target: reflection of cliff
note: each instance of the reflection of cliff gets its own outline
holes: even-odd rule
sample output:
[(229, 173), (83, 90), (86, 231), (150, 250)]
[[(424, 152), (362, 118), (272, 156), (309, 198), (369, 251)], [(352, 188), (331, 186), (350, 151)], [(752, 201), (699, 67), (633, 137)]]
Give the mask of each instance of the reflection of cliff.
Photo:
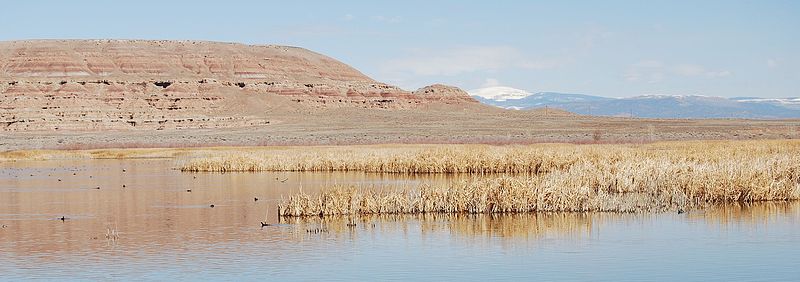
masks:
[[(414, 185), (419, 182), (432, 183), (445, 183), (450, 177), (438, 175), (412, 177), (400, 175), (354, 173), (184, 173), (173, 170), (174, 160), (107, 160), (0, 162), (0, 225), (8, 225), (0, 230), (0, 250), (21, 255), (32, 254), (65, 254), (109, 250), (105, 235), (110, 227), (119, 232), (120, 239), (115, 242), (118, 248), (129, 248), (158, 253), (161, 248), (179, 248), (187, 244), (209, 244), (228, 241), (259, 241), (264, 239), (259, 226), (260, 221), (276, 222), (277, 201), (283, 196), (295, 193), (300, 190), (315, 193), (322, 187), (338, 183), (346, 183), (379, 187), (383, 185)], [(294, 240), (292, 228), (266, 229), (279, 240)], [(63, 215), (69, 219), (64, 222), (55, 219)]]

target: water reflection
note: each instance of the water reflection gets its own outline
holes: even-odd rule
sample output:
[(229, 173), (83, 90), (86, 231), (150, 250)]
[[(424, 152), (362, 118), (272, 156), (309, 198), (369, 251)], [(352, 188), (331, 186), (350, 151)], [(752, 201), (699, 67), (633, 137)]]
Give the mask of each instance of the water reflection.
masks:
[[(762, 203), (721, 206), (682, 215), (662, 214), (553, 213), (492, 215), (449, 214), (379, 215), (357, 217), (287, 218), (279, 221), (276, 213), (278, 200), (301, 189), (311, 193), (331, 184), (352, 184), (376, 187), (415, 186), (421, 183), (443, 183), (460, 180), (459, 176), (419, 176), (352, 173), (256, 173), (194, 174), (175, 171), (170, 160), (91, 160), (0, 163), (0, 271), (2, 278), (89, 279), (225, 279), (264, 276), (303, 279), (433, 279), (437, 276), (414, 277), (414, 273), (437, 273), (448, 279), (477, 279), (482, 276), (511, 278), (538, 277), (561, 277), (547, 269), (530, 267), (529, 263), (536, 262), (562, 271), (573, 270), (575, 261), (596, 259), (595, 264), (601, 265), (611, 256), (617, 259), (631, 258), (626, 265), (635, 265), (643, 259), (639, 253), (627, 254), (631, 250), (644, 250), (669, 255), (675, 251), (675, 240), (701, 248), (715, 248), (714, 242), (737, 239), (737, 245), (752, 239), (762, 240), (757, 249), (738, 248), (755, 254), (768, 251), (776, 260), (765, 258), (763, 262), (735, 261), (743, 270), (755, 267), (779, 275), (793, 274), (789, 268), (770, 269), (786, 265), (781, 256), (800, 255), (790, 247), (800, 244), (800, 203)], [(724, 245), (714, 251), (722, 261), (730, 252)], [(322, 273), (345, 273), (345, 276), (323, 276)], [(615, 265), (604, 265), (612, 275)], [(142, 273), (141, 269), (157, 269), (150, 273)], [(261, 220), (272, 224), (262, 228)], [(671, 254), (680, 258), (684, 253)]]

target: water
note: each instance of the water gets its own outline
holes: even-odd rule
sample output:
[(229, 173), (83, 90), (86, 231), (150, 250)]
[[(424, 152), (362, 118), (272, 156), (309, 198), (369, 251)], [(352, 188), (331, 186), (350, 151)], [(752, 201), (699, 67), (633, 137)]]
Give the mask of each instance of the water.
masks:
[[(347, 226), (351, 218), (315, 218), (278, 221), (275, 212), (278, 199), (301, 190), (313, 193), (330, 184), (355, 184), (380, 189), (457, 181), (461, 177), (389, 175), (354, 173), (256, 173), (192, 174), (172, 170), (172, 160), (97, 160), (0, 163), (0, 230), (0, 281), (33, 278), (52, 280), (287, 280), (633, 280), (717, 280), (796, 280), (800, 273), (800, 203), (772, 203), (728, 206), (682, 214), (591, 214), (557, 213), (517, 215), (428, 215), (355, 217), (356, 227)], [(277, 226), (261, 227), (259, 221), (266, 221)]]

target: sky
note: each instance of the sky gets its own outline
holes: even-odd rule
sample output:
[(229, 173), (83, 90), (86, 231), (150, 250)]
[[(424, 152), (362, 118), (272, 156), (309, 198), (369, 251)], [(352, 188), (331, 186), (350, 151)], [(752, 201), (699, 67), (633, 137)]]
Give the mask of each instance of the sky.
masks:
[(800, 97), (800, 1), (495, 1), (89, 1), (28, 1), (3, 2), (0, 20), (0, 41), (34, 39), (182, 39), (299, 46), (330, 56), (354, 67), (372, 78), (410, 90), (434, 83), (445, 83), (467, 90), (490, 86), (507, 86), (534, 92), (577, 93), (613, 97), (659, 94), (721, 96)]

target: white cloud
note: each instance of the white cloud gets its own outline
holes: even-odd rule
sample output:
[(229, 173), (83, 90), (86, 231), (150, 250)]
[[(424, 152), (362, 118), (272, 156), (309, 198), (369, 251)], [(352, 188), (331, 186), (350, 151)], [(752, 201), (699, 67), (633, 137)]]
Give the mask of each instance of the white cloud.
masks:
[(495, 71), (512, 68), (527, 69), (548, 69), (557, 68), (565, 65), (569, 61), (550, 59), (535, 59), (527, 56), (515, 48), (506, 46), (473, 46), (456, 48), (439, 53), (426, 50), (419, 50), (412, 55), (405, 58), (387, 61), (383, 71), (392, 72), (408, 72), (418, 75), (441, 75), (450, 76), (479, 71)]
[(351, 21), (356, 18), (355, 17), (355, 16), (351, 14), (346, 14), (343, 18), (343, 20), (347, 21)]
[(769, 59), (765, 61), (767, 62), (766, 63), (767, 67), (772, 68), (778, 67), (779, 64), (777, 60), (775, 59)]
[(733, 72), (726, 70), (713, 70), (701, 65), (693, 64), (684, 64), (670, 65), (654, 60), (647, 60), (632, 64), (624, 75), (625, 79), (629, 81), (643, 81), (649, 83), (656, 83), (661, 81), (669, 75), (674, 75), (688, 77), (713, 78), (720, 78), (730, 76)]
[(689, 65), (683, 64), (685, 65), (681, 65), (675, 66), (671, 69), (677, 74), (679, 74), (685, 76), (700, 76), (704, 74), (705, 73), (705, 69), (703, 67), (695, 65)]
[(493, 78), (487, 78), (482, 86), (482, 87), (487, 88), (485, 87), (490, 87), (499, 86), (500, 84), (498, 80)]
[(402, 21), (402, 17), (398, 16), (391, 16), (391, 17), (380, 15), (375, 15), (370, 17), (371, 20), (380, 22), (389, 23), (398, 23)]
[(680, 64), (682, 65), (677, 65), (671, 68), (672, 72), (679, 75), (693, 77), (708, 77), (710, 78), (723, 77), (727, 76), (731, 74), (731, 72), (726, 70), (709, 70), (705, 67), (699, 65), (691, 64)]
[(705, 76), (713, 78), (722, 77), (726, 77), (732, 74), (732, 72), (727, 70), (721, 70), (717, 71), (709, 71), (705, 72)]
[(625, 79), (632, 82), (643, 81), (647, 83), (655, 83), (659, 82), (664, 79), (663, 69), (664, 65), (662, 62), (653, 60), (645, 60), (647, 61), (642, 61), (632, 64), (624, 75)]

